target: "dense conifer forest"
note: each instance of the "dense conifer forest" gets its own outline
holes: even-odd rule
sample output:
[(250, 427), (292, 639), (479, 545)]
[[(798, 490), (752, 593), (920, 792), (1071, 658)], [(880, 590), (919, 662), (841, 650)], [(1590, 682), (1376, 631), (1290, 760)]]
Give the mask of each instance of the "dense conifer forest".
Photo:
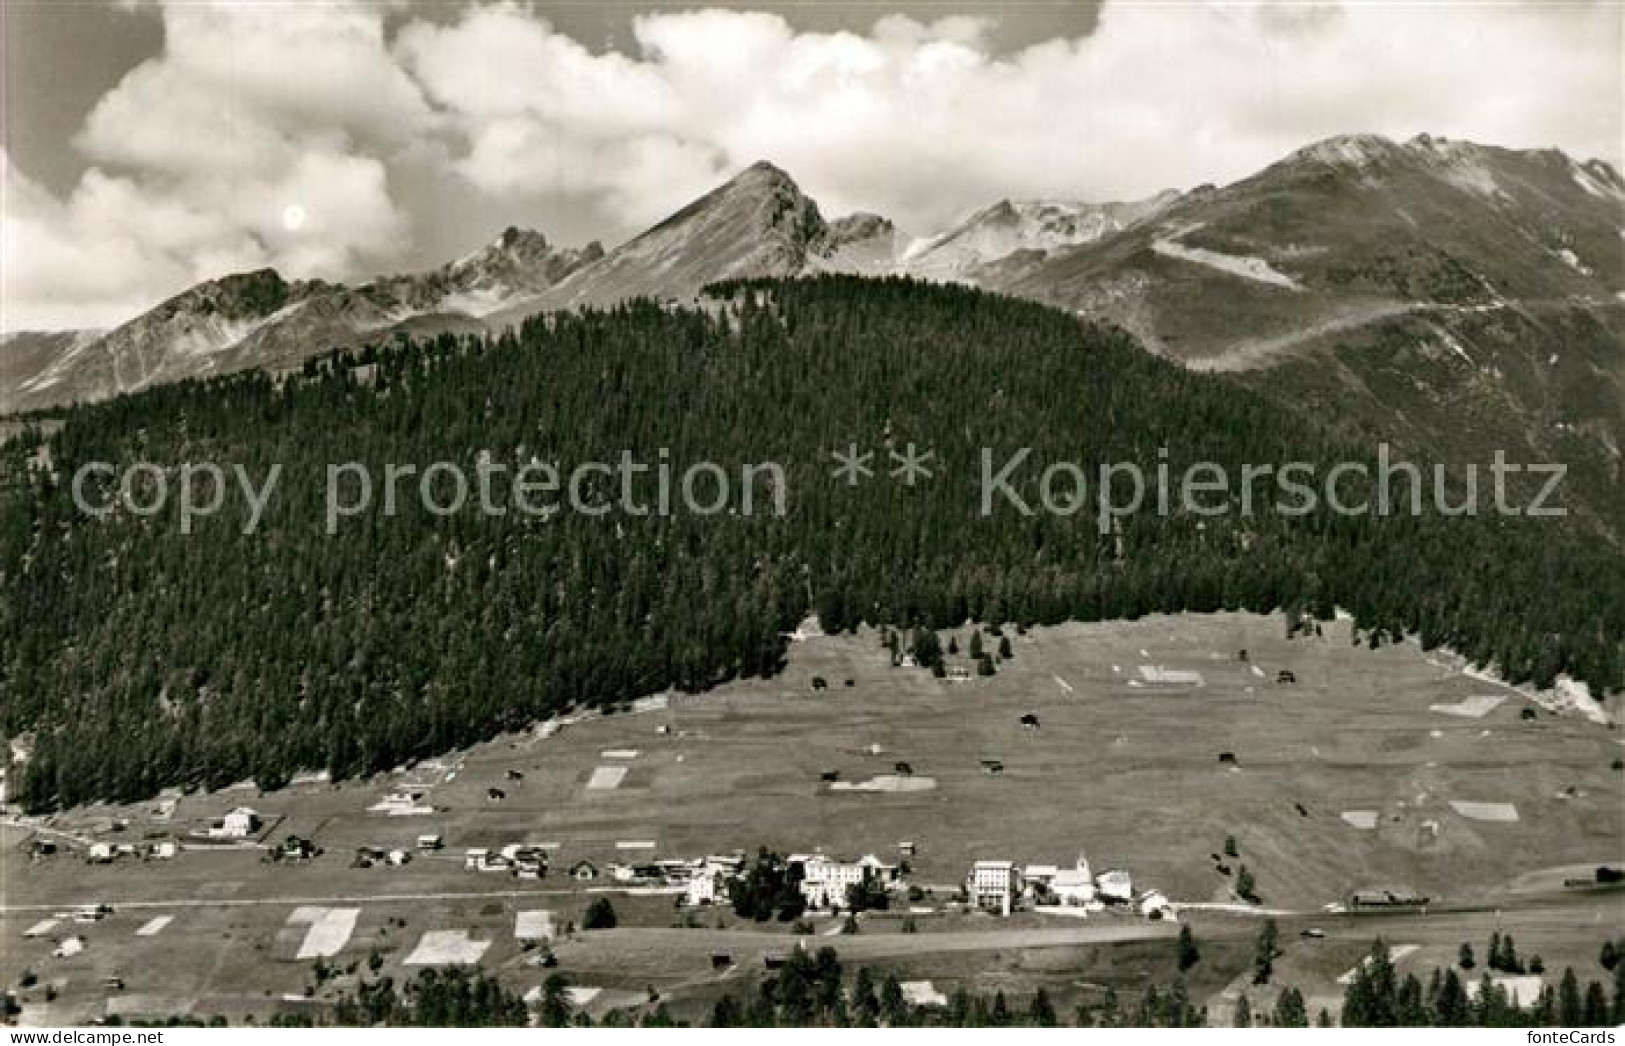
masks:
[[(1138, 462), (1148, 469), (1209, 460), (1238, 475), (1244, 463), (1371, 461), (1375, 448), (1351, 448), (1230, 379), (1191, 373), (1147, 355), (1127, 335), (1039, 306), (965, 289), (890, 280), (823, 279), (723, 286), (706, 309), (648, 304), (534, 319), (498, 338), (450, 336), (313, 362), (295, 376), (248, 374), (163, 387), (66, 412), (56, 434), (10, 441), (0, 452), (0, 732), (33, 748), (19, 790), (31, 807), (142, 797), (172, 783), (214, 787), (249, 778), (271, 788), (303, 768), (358, 776), (477, 741), (575, 706), (608, 707), (672, 687), (692, 690), (781, 667), (784, 632), (815, 607), (827, 629), (867, 623), (943, 628), (969, 619), (1030, 624), (1223, 609), (1352, 612), (1370, 643), (1407, 633), (1540, 685), (1564, 672), (1608, 690), (1625, 676), (1625, 578), (1616, 553), (1561, 520), (1280, 513), (1266, 496), (1249, 516), (1139, 512), (1102, 536), (1093, 513), (1022, 515), (1003, 503), (980, 515), (981, 448), (999, 461), (1032, 447), (1010, 485), (1037, 506), (1040, 473), (1048, 463)], [(430, 513), (408, 485), (394, 515), (376, 503), (325, 533), (324, 499), (329, 465), (454, 462), (473, 476), (477, 462), (618, 462), (624, 450), (650, 465), (716, 462), (738, 483), (744, 465), (782, 462), (787, 512), (635, 514), (619, 508), (620, 479), (596, 474), (588, 486), (606, 514), (483, 512)], [(69, 482), (84, 462), (243, 465), (258, 483), (275, 462), (283, 471), (254, 534), (240, 495), (183, 535), (175, 511), (89, 518), (74, 507)], [(911, 487), (888, 475), (888, 448), (930, 447), (933, 476)], [(876, 476), (856, 486), (831, 475), (833, 451), (872, 450)]]

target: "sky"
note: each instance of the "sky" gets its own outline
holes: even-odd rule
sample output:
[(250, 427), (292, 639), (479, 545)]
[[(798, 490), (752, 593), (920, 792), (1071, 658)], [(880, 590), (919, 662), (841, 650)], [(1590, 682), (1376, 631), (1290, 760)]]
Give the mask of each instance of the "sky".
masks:
[(786, 169), (831, 217), (857, 209), (878, 212), (921, 235), (1000, 198), (1124, 199), (1242, 177), (1302, 145), (1337, 133), (1436, 134), (1516, 147), (1553, 147), (1620, 165), (1625, 146), (1625, 8), (1616, 2), (1102, 2), (594, 3), (301, 0), (0, 1), (0, 329), (111, 326), (202, 279), (269, 264), (290, 278), (348, 279), (431, 267), (477, 247), (510, 223), (538, 229), (557, 243), (619, 242), (760, 158)]

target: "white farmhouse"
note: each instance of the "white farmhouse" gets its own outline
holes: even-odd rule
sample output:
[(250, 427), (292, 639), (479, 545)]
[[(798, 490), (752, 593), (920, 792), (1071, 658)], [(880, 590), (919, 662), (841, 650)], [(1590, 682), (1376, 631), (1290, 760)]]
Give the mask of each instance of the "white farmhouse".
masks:
[(728, 901), (727, 881), (737, 878), (744, 863), (742, 852), (730, 855), (711, 855), (688, 862), (685, 884), (685, 903), (691, 906), (724, 902)]
[(685, 886), (684, 901), (686, 905), (695, 907), (714, 904), (722, 897), (726, 896), (723, 886), (723, 878), (721, 874), (707, 869), (702, 869), (687, 881)]
[(855, 861), (836, 860), (821, 854), (791, 856), (790, 862), (801, 865), (802, 875), (800, 889), (808, 907), (821, 908), (844, 906), (847, 902), (849, 888), (875, 882), (889, 884), (897, 879), (899, 866), (883, 861), (871, 853)]
[(822, 855), (810, 855), (801, 862), (802, 874), (800, 890), (809, 908), (826, 908), (846, 905), (849, 887), (864, 885), (870, 874), (870, 868), (860, 861), (846, 861), (834, 860)]
[(227, 813), (211, 825), (208, 831), (209, 836), (217, 838), (245, 838), (255, 833), (260, 827), (262, 822), (259, 814), (253, 809), (246, 807), (237, 807)]
[(1172, 919), (1174, 915), (1170, 900), (1160, 891), (1154, 889), (1146, 892), (1138, 899), (1137, 903), (1140, 914), (1148, 918), (1157, 919)]
[(857, 863), (868, 869), (870, 876), (884, 883), (890, 883), (896, 881), (899, 876), (899, 865), (883, 861), (873, 854), (865, 854)]
[(1133, 886), (1130, 874), (1123, 870), (1109, 870), (1100, 874), (1096, 881), (1099, 896), (1107, 902), (1128, 903), (1133, 900)]

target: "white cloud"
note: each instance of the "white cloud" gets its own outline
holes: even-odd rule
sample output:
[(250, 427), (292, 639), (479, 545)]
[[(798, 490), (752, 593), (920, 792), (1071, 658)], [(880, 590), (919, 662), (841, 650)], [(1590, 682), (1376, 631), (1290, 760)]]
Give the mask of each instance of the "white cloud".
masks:
[[(411, 149), (414, 136), (431, 132), (437, 117), (386, 46), (381, 11), (371, 4), (272, 5), (183, 3), (163, 5), (164, 50), (136, 68), (96, 104), (76, 142), (95, 164), (65, 198), (56, 200), (7, 162), (4, 206), (6, 266), (3, 291), (4, 327), (117, 322), (198, 280), (271, 264), (290, 276), (344, 278), (396, 260), (410, 230), (407, 216), (390, 197), (388, 172), (397, 152)], [(305, 215), (300, 224), (283, 221), (291, 206)]]
[[(1313, 139), (1362, 130), (1403, 138), (1423, 132), (1621, 160), (1622, 12), (1616, 4), (1112, 4), (1089, 35), (996, 55), (986, 19), (956, 18), (928, 24), (891, 14), (866, 33), (799, 33), (778, 15), (718, 10), (667, 12), (637, 17), (630, 52), (594, 53), (519, 4), (470, 6), (449, 23), (409, 22), (390, 40), (376, 5), (165, 6), (166, 52), (133, 72), (100, 102), (79, 140), (99, 168), (61, 202), (28, 187), (7, 203), (7, 313), (29, 302), (140, 302), (232, 265), (276, 264), (293, 275), (333, 275), (398, 261), (409, 220), (445, 202), (427, 191), (405, 207), (391, 199), (391, 172), (431, 172), (416, 183), (433, 186), (451, 177), (482, 201), (518, 212), (562, 214), (613, 239), (658, 218), (757, 158), (788, 169), (830, 212), (875, 209), (922, 233), (1000, 197), (1123, 198), (1246, 175)], [(281, 219), (291, 204), (307, 215), (295, 229)]]
[(488, 193), (522, 196), (596, 189), (640, 222), (759, 157), (779, 162), (834, 209), (879, 208), (915, 229), (930, 228), (999, 196), (1132, 197), (1167, 187), (1239, 178), (1312, 139), (1357, 130), (1407, 137), (1423, 131), (1522, 146), (1554, 145), (1620, 160), (1620, 10), (1609, 3), (1585, 7), (1236, 3), (1168, 6), (1114, 3), (1088, 38), (1049, 41), (1004, 58), (990, 52), (985, 22), (960, 17), (925, 26), (900, 15), (883, 18), (868, 35), (796, 33), (777, 15), (716, 10), (646, 15), (635, 22), (636, 55), (591, 54), (522, 7), (479, 8), (451, 26), (417, 26), (401, 37), (400, 56), (467, 139), (457, 169)]

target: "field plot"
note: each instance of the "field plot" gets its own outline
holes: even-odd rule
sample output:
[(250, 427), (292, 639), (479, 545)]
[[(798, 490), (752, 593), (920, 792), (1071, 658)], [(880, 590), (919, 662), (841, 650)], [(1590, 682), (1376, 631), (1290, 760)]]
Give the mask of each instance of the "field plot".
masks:
[(936, 787), (936, 779), (929, 777), (901, 776), (893, 774), (880, 774), (862, 781), (852, 782), (835, 781), (829, 787), (833, 791), (879, 792), (898, 793), (930, 791)]
[(1463, 801), (1451, 800), (1450, 807), (1463, 817), (1481, 821), (1509, 823), (1515, 823), (1520, 820), (1517, 808), (1510, 803)]
[(618, 788), (627, 775), (628, 769), (622, 766), (602, 766), (594, 769), (585, 787), (589, 791), (606, 791)]
[(173, 921), (174, 916), (157, 916), (149, 920), (135, 931), (136, 936), (143, 937), (150, 937), (158, 934)]
[[(1504, 989), (1512, 1001), (1521, 1006), (1531, 1006), (1536, 1002), (1546, 983), (1544, 978), (1538, 975), (1519, 975), (1491, 974), (1490, 979), (1492, 986)], [(1477, 999), (1482, 990), (1482, 980), (1469, 978), (1465, 987), (1469, 998)]]
[(1204, 685), (1204, 680), (1200, 671), (1171, 669), (1154, 665), (1141, 665), (1138, 670), (1141, 680), (1147, 684), (1162, 685), (1200, 687)]
[(289, 924), (309, 926), (296, 954), (296, 958), (302, 960), (320, 957), (327, 958), (336, 955), (344, 948), (353, 932), (361, 910), (357, 908), (299, 908), (289, 918)]
[(1507, 698), (1499, 695), (1475, 695), (1454, 703), (1430, 705), (1430, 711), (1462, 717), (1481, 718), (1499, 706)]
[[(1419, 946), (1414, 944), (1389, 945), (1387, 952), (1389, 961), (1397, 966), (1408, 957), (1419, 950)], [(1370, 960), (1368, 956), (1357, 966), (1349, 970), (1337, 978), (1337, 983), (1344, 985), (1352, 983), (1356, 978), (1360, 969), (1369, 966)]]
[(545, 940), (554, 937), (554, 912), (546, 910), (517, 911), (515, 918), (514, 936), (516, 940)]
[(490, 946), (490, 942), (473, 940), (466, 931), (446, 930), (426, 931), (414, 950), (402, 962), (408, 966), (476, 965)]
[(900, 986), (904, 998), (909, 1004), (917, 1006), (945, 1006), (949, 997), (936, 989), (930, 980), (900, 982)]

